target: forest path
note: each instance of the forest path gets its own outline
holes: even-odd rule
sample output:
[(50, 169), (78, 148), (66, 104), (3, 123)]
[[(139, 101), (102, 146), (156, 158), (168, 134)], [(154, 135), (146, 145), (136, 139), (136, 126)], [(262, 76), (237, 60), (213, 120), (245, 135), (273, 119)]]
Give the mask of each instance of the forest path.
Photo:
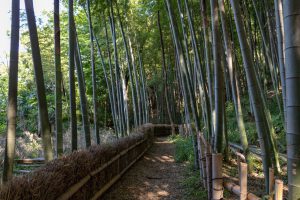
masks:
[(165, 137), (156, 138), (152, 146), (138, 162), (102, 197), (99, 199), (112, 200), (177, 200), (184, 199), (183, 189), (180, 183), (183, 179), (184, 175), (184, 164), (180, 163), (176, 163), (174, 158), (175, 154), (175, 145)]

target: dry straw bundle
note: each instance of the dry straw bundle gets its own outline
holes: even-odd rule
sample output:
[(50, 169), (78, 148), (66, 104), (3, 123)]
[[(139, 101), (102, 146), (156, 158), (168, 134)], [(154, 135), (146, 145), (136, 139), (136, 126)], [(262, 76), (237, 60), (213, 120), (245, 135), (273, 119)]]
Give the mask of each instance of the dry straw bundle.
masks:
[(153, 136), (153, 128), (149, 125), (145, 125), (138, 129), (131, 135), (111, 143), (98, 146), (93, 146), (86, 150), (82, 150), (74, 152), (69, 155), (54, 160), (33, 172), (27, 175), (15, 178), (0, 188), (0, 199), (6, 200), (11, 199), (16, 200), (20, 199), (24, 200), (29, 199), (43, 199), (48, 200), (57, 199), (67, 192), (77, 184), (81, 182), (83, 183), (76, 191), (73, 190), (71, 195), (72, 199), (88, 199), (92, 198), (94, 194), (107, 184), (131, 163), (142, 153), (148, 148)]

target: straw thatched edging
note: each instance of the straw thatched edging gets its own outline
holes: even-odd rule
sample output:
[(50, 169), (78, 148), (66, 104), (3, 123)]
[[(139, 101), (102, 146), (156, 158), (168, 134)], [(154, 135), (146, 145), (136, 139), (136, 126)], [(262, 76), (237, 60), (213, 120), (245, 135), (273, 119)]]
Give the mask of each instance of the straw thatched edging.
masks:
[(123, 169), (121, 173), (117, 175), (108, 183), (96, 193), (92, 199), (93, 200), (95, 200), (102, 196), (120, 177), (133, 165), (136, 161), (140, 159), (149, 148), (151, 146), (148, 146), (137, 158), (133, 161), (124, 169)]
[(121, 139), (113, 143), (97, 146), (93, 146), (86, 150), (77, 151), (67, 156), (57, 159), (46, 164), (39, 169), (27, 175), (15, 178), (0, 188), (0, 199), (6, 200), (11, 199), (45, 199), (49, 200), (61, 198), (62, 199), (91, 199), (96, 194), (101, 195), (106, 190), (131, 166), (143, 155), (152, 143), (154, 127), (150, 124), (146, 124), (135, 130), (135, 134), (129, 136)]
[[(58, 200), (64, 200), (68, 199), (73, 195), (85, 184), (89, 181), (91, 177), (96, 175), (102, 171), (107, 167), (111, 165), (114, 161), (118, 160), (120, 157), (124, 155), (129, 151), (139, 145), (147, 141), (147, 139), (143, 139), (143, 140), (138, 142), (127, 149), (124, 150), (120, 153), (114, 157), (109, 161), (97, 169), (93, 171), (88, 175), (82, 179), (77, 183), (72, 186), (63, 194), (59, 197), (58, 196)], [(138, 157), (138, 158), (131, 162), (129, 166), (124, 169), (121, 173), (116, 176), (117, 177), (118, 177), (115, 181), (115, 178), (114, 178), (101, 189), (100, 191), (105, 191), (112, 185), (111, 182), (113, 182), (113, 183), (120, 178), (123, 173), (127, 171), (127, 169), (133, 164), (145, 153), (149, 146), (148, 146), (145, 151), (142, 152)], [(104, 192), (100, 193), (102, 194)]]

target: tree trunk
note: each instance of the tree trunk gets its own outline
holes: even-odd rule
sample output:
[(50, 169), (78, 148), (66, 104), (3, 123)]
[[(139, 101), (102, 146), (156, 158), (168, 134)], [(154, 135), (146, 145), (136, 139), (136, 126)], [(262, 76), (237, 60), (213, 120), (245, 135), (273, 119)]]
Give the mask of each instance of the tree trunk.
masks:
[(104, 22), (105, 26), (105, 30), (106, 44), (108, 57), (110, 73), (110, 80), (112, 95), (112, 101), (114, 109), (114, 114), (113, 112), (115, 119), (115, 123), (116, 131), (117, 137), (120, 132), (121, 132), (121, 128), (119, 120), (118, 108), (117, 103), (117, 99), (116, 95), (117, 93), (115, 87), (115, 79), (112, 65), (111, 58), (111, 54), (110, 50), (108, 34), (106, 22)]
[(234, 68), (232, 53), (233, 53), (231, 43), (232, 45), (232, 42), (229, 36), (227, 29), (226, 15), (224, 5), (224, 0), (219, 0), (219, 5), (221, 22), (222, 24), (224, 43), (226, 51), (227, 64), (230, 78), (232, 94), (234, 104), (235, 108), (237, 122), (240, 134), (240, 139), (246, 159), (248, 158), (248, 142), (243, 117), (243, 113), (240, 98), (240, 92), (238, 87), (238, 83), (239, 79), (235, 77), (235, 66)]
[(285, 54), (286, 76), (286, 94), (287, 100), (286, 104), (287, 108), (287, 128), (286, 128), (288, 167), (288, 186), (289, 192), (288, 196), (290, 200), (300, 198), (300, 153), (299, 149), (300, 143), (300, 125), (299, 121), (300, 115), (300, 95), (299, 91), (300, 81), (300, 73), (299, 69), (300, 57), (300, 29), (299, 25), (300, 15), (300, 2), (297, 0), (292, 0), (288, 1), (285, 1), (283, 5), (284, 21), (285, 43)]
[(44, 77), (43, 73), (41, 57), (39, 44), (36, 24), (35, 17), (32, 0), (25, 0), (25, 4), (28, 24), (29, 29), (31, 46), (32, 50), (32, 55), (36, 82), (37, 88), (37, 94), (39, 110), (39, 118), (41, 125), (42, 137), (43, 145), (45, 160), (49, 161), (53, 159), (53, 153), (51, 137), (50, 124), (48, 116), (48, 110), (46, 96), (44, 81)]
[(179, 39), (179, 32), (175, 23), (174, 19), (173, 10), (170, 4), (169, 0), (165, 0), (167, 10), (168, 10), (170, 22), (171, 24), (171, 30), (173, 35), (173, 39), (175, 44), (176, 50), (178, 56), (180, 69), (179, 71), (181, 71), (183, 80), (187, 83), (183, 85), (185, 86), (188, 93), (189, 98), (192, 110), (195, 126), (197, 132), (200, 130), (199, 123), (198, 113), (196, 109), (195, 96), (194, 92), (192, 90), (192, 85), (187, 66), (183, 51), (181, 42)]
[(74, 23), (75, 41), (75, 64), (77, 73), (77, 77), (79, 89), (80, 97), (81, 110), (82, 120), (82, 124), (84, 132), (86, 144), (86, 148), (87, 148), (91, 145), (90, 126), (88, 109), (88, 105), (86, 96), (85, 79), (83, 69), (81, 56), (79, 43), (78, 38), (76, 32), (76, 27)]
[(110, 15), (109, 17), (111, 30), (112, 34), (112, 38), (114, 51), (114, 56), (116, 72), (116, 85), (118, 105), (119, 115), (119, 119), (121, 130), (121, 134), (123, 137), (126, 129), (125, 111), (124, 108), (124, 98), (123, 94), (121, 78), (121, 74), (120, 70), (118, 54), (117, 43), (116, 33), (115, 29), (114, 16), (113, 6), (111, 1), (107, 0), (107, 3), (110, 9)]
[[(202, 118), (205, 119), (205, 123), (207, 131), (207, 139), (208, 139), (213, 135), (212, 132), (213, 130), (211, 121), (212, 121), (210, 98), (208, 94), (207, 88), (206, 80), (210, 80), (208, 78), (206, 79), (202, 67), (200, 63), (200, 57), (197, 45), (198, 44), (196, 36), (192, 19), (187, 1), (186, 0), (184, 1), (187, 14), (190, 31), (191, 36), (193, 53), (194, 53), (195, 57), (196, 72), (195, 73), (197, 76), (198, 83), (199, 93), (202, 98), (202, 102), (203, 110), (205, 114), (206, 115)], [(210, 61), (205, 61), (208, 62)]]
[(283, 41), (284, 36), (283, 23), (282, 3), (282, 0), (274, 0), (275, 9), (276, 23), (277, 43), (277, 49), (279, 61), (279, 66), (281, 83), (282, 91), (283, 105), (284, 115), (285, 127), (286, 129), (286, 92), (285, 73), (285, 64), (284, 55), (283, 51), (285, 47), (285, 45)]
[(207, 10), (206, 3), (207, 0), (201, 0), (200, 5), (201, 3), (201, 10), (202, 24), (204, 35), (205, 54), (205, 58), (206, 62), (205, 62), (207, 78), (208, 86), (208, 95), (210, 102), (210, 110), (213, 111), (213, 88), (212, 84), (211, 65), (211, 52), (209, 42), (209, 29), (210, 31), (208, 24), (209, 24), (207, 15), (206, 10)]
[(143, 110), (144, 117), (143, 123), (148, 123), (149, 121), (149, 111), (148, 106), (149, 108), (148, 101), (148, 94), (146, 90), (146, 76), (142, 62), (142, 59), (140, 50), (138, 50), (139, 66), (140, 71), (140, 75), (141, 83), (142, 87), (140, 93), (141, 91), (141, 95), (143, 98), (143, 105), (144, 109)]
[(74, 67), (75, 55), (75, 45), (74, 41), (75, 41), (74, 21), (73, 0), (68, 1), (69, 5), (68, 14), (69, 43), (69, 84), (70, 100), (69, 98), (70, 104), (70, 126), (72, 138), (72, 151), (78, 150), (77, 149), (77, 129), (76, 108), (76, 104), (75, 83)]
[[(115, 110), (115, 102), (113, 100), (113, 90), (111, 84), (111, 82), (109, 81), (106, 69), (106, 67), (102, 53), (99, 42), (97, 38), (93, 32), (95, 38), (98, 51), (98, 55), (100, 58), (103, 71), (107, 87), (108, 91), (109, 101), (110, 101), (111, 113), (113, 121), (114, 128), (117, 133), (116, 117)], [(110, 61), (110, 58), (109, 59)]]
[[(90, 56), (91, 61), (92, 75), (92, 81), (93, 101), (93, 106), (94, 128), (94, 133), (96, 136), (97, 144), (100, 144), (100, 139), (98, 121), (98, 116), (97, 89), (97, 81), (95, 67), (94, 48), (94, 42), (93, 29), (91, 16), (90, 7), (90, 1), (88, 0), (86, 0), (87, 10), (87, 14), (89, 26), (90, 44), (90, 52), (91, 58)], [(87, 147), (91, 146), (91, 142), (90, 139), (86, 138), (86, 145)]]
[(15, 146), (16, 128), (17, 106), (17, 101), (18, 79), (18, 67), (19, 45), (19, 27), (20, 21), (19, 23), (20, 11), (20, 0), (13, 0), (12, 3), (11, 35), (10, 46), (9, 80), (8, 91), (7, 119), (7, 130), (5, 151), (4, 158), (3, 174), (2, 179), (4, 183), (12, 179), (13, 175), (13, 169), (15, 153)]
[(123, 27), (123, 25), (118, 9), (118, 18), (121, 31), (123, 42), (125, 50), (126, 59), (127, 63), (127, 67), (129, 76), (129, 78), (131, 85), (132, 104), (133, 109), (134, 121), (134, 127), (137, 127), (139, 119), (138, 120), (137, 111), (137, 102), (135, 92), (134, 92), (135, 90), (133, 81), (131, 68), (132, 62), (130, 58), (129, 53), (127, 42), (125, 34)]
[[(263, 169), (265, 177), (265, 185), (268, 186), (269, 176), (268, 170), (271, 165), (271, 154), (269, 149), (270, 145), (268, 142), (267, 137), (270, 137), (270, 132), (267, 126), (267, 120), (265, 114), (265, 109), (262, 103), (263, 100), (259, 92), (258, 84), (253, 62), (250, 47), (247, 41), (246, 34), (244, 27), (244, 24), (241, 17), (241, 12), (240, 8), (239, 1), (235, 0), (231, 0), (231, 3), (234, 15), (235, 22), (236, 26), (243, 59), (246, 76), (248, 85), (248, 89), (251, 102), (252, 102), (256, 125), (259, 138), (260, 146), (262, 150), (263, 165)], [(266, 187), (266, 193), (268, 193), (268, 187)]]
[(138, 111), (137, 109), (138, 115), (138, 125), (142, 125), (143, 121), (142, 119), (143, 117), (142, 98), (141, 100), (139, 81), (138, 78), (138, 73), (137, 68), (135, 62), (134, 55), (133, 51), (130, 36), (128, 39), (129, 46), (131, 57), (132, 65), (133, 69), (133, 73), (135, 85), (135, 89), (137, 100), (137, 105)]
[(225, 106), (224, 105), (224, 75), (221, 63), (221, 44), (219, 26), (219, 16), (218, 12), (219, 12), (217, 0), (212, 0), (210, 1), (211, 5), (212, 28), (213, 48), (214, 67), (215, 89), (215, 114), (216, 118), (215, 133), (215, 141), (214, 148), (215, 152), (220, 153), (223, 151), (223, 122), (224, 120), (223, 115)]
[[(193, 90), (190, 76), (183, 51), (182, 45), (180, 40), (179, 37), (179, 32), (177, 26), (177, 25), (174, 20), (174, 17), (173, 10), (169, 1), (170, 0), (165, 0), (166, 9), (167, 9), (169, 17), (173, 39), (179, 64), (179, 73), (181, 76), (183, 84), (182, 84), (187, 96), (186, 97), (186, 105), (188, 105), (188, 100), (190, 103), (191, 108), (195, 127), (197, 134), (200, 130), (200, 122), (196, 105), (195, 94)], [(196, 159), (198, 156), (197, 153), (197, 146), (196, 142), (194, 138), (194, 134), (191, 135), (191, 136), (193, 140), (193, 144), (195, 156)], [(195, 167), (197, 170), (199, 167), (197, 158), (196, 160)]]
[(164, 45), (163, 36), (161, 28), (160, 19), (160, 13), (158, 10), (158, 20), (157, 18), (158, 27), (160, 35), (160, 39), (162, 55), (162, 64), (163, 64), (162, 68), (164, 76), (164, 80), (163, 89), (164, 87), (163, 91), (166, 103), (169, 120), (171, 124), (172, 131), (172, 135), (175, 135), (174, 122), (171, 115), (168, 93), (167, 75), (166, 67), (165, 52)]
[(60, 34), (60, 27), (59, 4), (59, 0), (54, 0), (54, 27), (55, 57), (55, 87), (56, 85), (55, 92), (55, 109), (56, 137), (56, 141), (57, 157), (61, 156), (63, 153), (63, 144), (62, 123), (62, 81), (61, 60), (61, 55)]

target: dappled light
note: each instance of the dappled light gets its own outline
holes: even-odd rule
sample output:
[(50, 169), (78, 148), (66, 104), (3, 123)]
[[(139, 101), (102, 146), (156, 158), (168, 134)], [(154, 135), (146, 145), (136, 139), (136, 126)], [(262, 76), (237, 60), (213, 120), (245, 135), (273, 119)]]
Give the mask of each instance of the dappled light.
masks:
[[(157, 138), (154, 142), (153, 146), (137, 164), (130, 169), (129, 172), (124, 175), (116, 186), (109, 190), (105, 195), (103, 199), (141, 199), (139, 200), (150, 199), (156, 200), (165, 199), (183, 199), (182, 188), (182, 184), (184, 169), (184, 164), (180, 163), (176, 163), (174, 159), (175, 147), (173, 143), (168, 140), (168, 138)], [(122, 194), (121, 196), (118, 194)]]
[(226, 0), (4, 0), (0, 7), (0, 200), (54, 199), (161, 200), (187, 199), (228, 200), (234, 199), (247, 200), (300, 200), (300, 0), (294, 0)]

